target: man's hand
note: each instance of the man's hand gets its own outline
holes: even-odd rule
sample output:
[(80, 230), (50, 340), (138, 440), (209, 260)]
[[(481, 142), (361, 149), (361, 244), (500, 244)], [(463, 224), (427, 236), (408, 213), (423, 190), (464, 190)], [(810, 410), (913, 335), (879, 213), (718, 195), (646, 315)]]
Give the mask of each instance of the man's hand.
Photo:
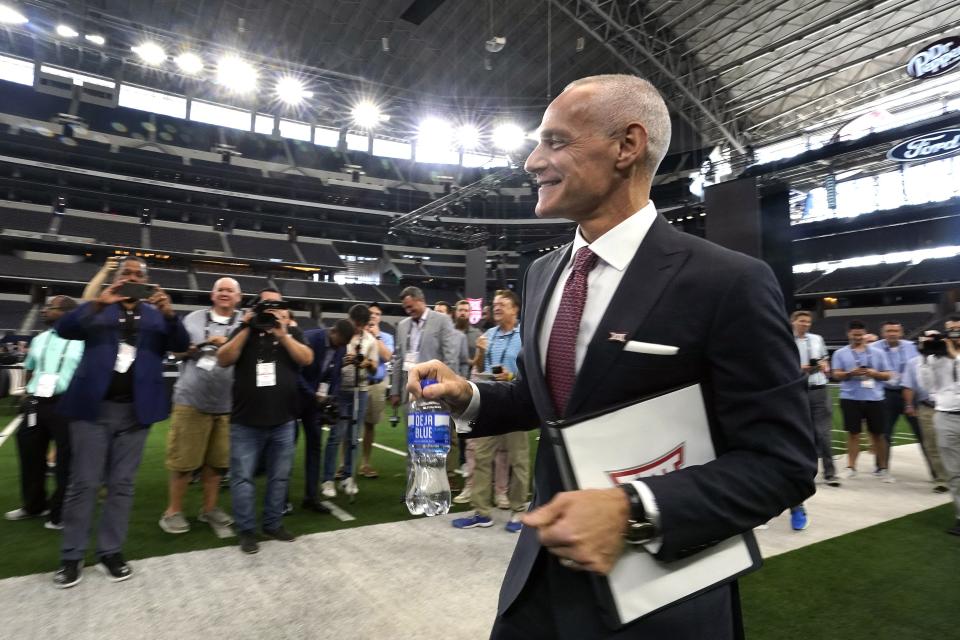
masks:
[(956, 359), (958, 356), (958, 352), (953, 340), (949, 338), (944, 339), (946, 346), (947, 353), (950, 358)]
[(289, 315), (281, 312), (284, 310), (276, 309), (268, 309), (265, 311), (276, 317), (276, 325), (272, 330), (273, 335), (279, 339), (288, 334), (287, 328), (290, 323)]
[(476, 348), (479, 349), (487, 350), (489, 342), (485, 335), (482, 335), (477, 338)]
[(494, 380), (499, 381), (510, 381), (514, 377), (512, 373), (505, 371), (501, 371), (503, 372), (494, 375)]
[(910, 404), (904, 404), (904, 414), (908, 416), (916, 416), (916, 409), (914, 405)]
[(863, 370), (865, 375), (870, 378), (876, 379), (880, 375), (878, 371), (874, 369), (870, 368), (864, 368)]
[(807, 364), (803, 364), (802, 366), (801, 364), (801, 369), (802, 373), (807, 374), (811, 373), (812, 369), (811, 365)]
[(629, 516), (629, 499), (620, 488), (575, 491), (559, 493), (548, 503), (522, 517), (522, 524), (538, 529), (539, 540), (550, 552), (560, 558), (572, 561), (577, 564), (564, 564), (570, 568), (577, 568), (606, 575), (612, 570), (624, 549), (624, 533)]
[[(472, 397), (473, 391), (469, 383), (444, 364), (438, 360), (432, 360), (415, 366), (409, 371), (407, 389), (413, 396), (418, 398), (422, 396), (428, 399), (442, 399), (449, 404), (454, 414), (462, 414), (466, 409)], [(421, 394), (420, 381), (424, 379), (436, 379), (438, 383), (427, 387)]]
[(156, 286), (154, 293), (145, 301), (154, 305), (165, 317), (170, 318), (175, 317), (175, 312), (172, 306), (171, 300), (168, 294), (163, 289), (158, 286)]
[(96, 303), (102, 307), (106, 306), (126, 300), (127, 298), (121, 295), (117, 295), (116, 291), (129, 280), (122, 279), (104, 288), (96, 300)]

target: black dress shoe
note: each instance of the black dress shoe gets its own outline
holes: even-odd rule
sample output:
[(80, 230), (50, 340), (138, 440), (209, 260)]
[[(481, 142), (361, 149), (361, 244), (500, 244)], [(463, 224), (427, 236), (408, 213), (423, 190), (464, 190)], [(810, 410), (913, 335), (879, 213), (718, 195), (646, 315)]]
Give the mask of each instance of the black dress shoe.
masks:
[(256, 535), (253, 531), (242, 531), (238, 533), (239, 545), (242, 551), (248, 554), (256, 554), (259, 550), (259, 546)]

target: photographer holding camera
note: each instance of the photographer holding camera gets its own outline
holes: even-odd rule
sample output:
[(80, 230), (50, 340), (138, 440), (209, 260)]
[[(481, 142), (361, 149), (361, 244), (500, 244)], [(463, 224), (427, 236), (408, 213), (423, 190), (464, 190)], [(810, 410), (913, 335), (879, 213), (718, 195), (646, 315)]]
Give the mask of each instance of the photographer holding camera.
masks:
[(56, 410), (70, 419), (71, 474), (63, 509), (62, 565), (53, 578), (55, 585), (63, 589), (79, 583), (100, 486), (106, 482), (107, 496), (103, 504), (96, 551), (102, 567), (112, 581), (127, 580), (133, 572), (122, 556), (134, 494), (134, 481), (151, 425), (167, 418), (170, 409), (163, 377), (163, 362), (168, 351), (180, 352), (188, 349), (189, 337), (164, 290), (147, 282), (147, 265), (141, 258), (126, 256), (119, 264), (113, 282), (93, 301), (84, 304), (59, 319), (55, 328), (61, 338), (86, 342), (82, 359)]
[(190, 525), (183, 513), (182, 502), (194, 470), (202, 469), (203, 504), (197, 520), (209, 524), (217, 534), (226, 534), (234, 520), (217, 505), (221, 480), (229, 465), (229, 442), (231, 399), (230, 394), (233, 378), (233, 367), (218, 367), (216, 355), (240, 320), (241, 313), (237, 308), (241, 299), (240, 285), (233, 278), (223, 277), (214, 283), (210, 296), (213, 305), (208, 309), (193, 311), (184, 317), (183, 322), (192, 342), (186, 352), (174, 354), (181, 358), (179, 377), (174, 387), (170, 426), (167, 437), (165, 466), (169, 472), (169, 502), (158, 523), (162, 530), (171, 534), (181, 534), (190, 531)]
[(335, 428), (331, 429), (326, 445), (324, 457), (324, 480), (321, 491), (325, 497), (331, 498), (336, 496), (334, 477), (338, 450), (341, 442), (345, 442), (343, 473), (344, 478), (340, 489), (349, 496), (357, 495), (358, 489), (353, 473), (354, 456), (359, 428), (365, 416), (368, 398), (369, 379), (377, 370), (379, 359), (378, 341), (365, 328), (370, 320), (370, 311), (366, 305), (358, 304), (351, 307), (348, 313), (350, 322), (354, 325), (354, 334), (347, 346), (342, 362), (338, 396), (340, 415), (340, 420)]
[(262, 525), (265, 536), (282, 541), (292, 541), (296, 538), (282, 526), (282, 518), (294, 455), (296, 419), (299, 413), (298, 375), (300, 368), (312, 364), (314, 352), (305, 344), (302, 332), (296, 327), (291, 327), (287, 306), (277, 289), (268, 288), (261, 291), (257, 303), (244, 315), (239, 327), (231, 334), (229, 341), (217, 351), (217, 362), (222, 367), (235, 365), (230, 440), (231, 497), (241, 550), (252, 554), (259, 550), (255, 528), (255, 491), (254, 476), (259, 458), (266, 454), (267, 483)]
[(312, 364), (303, 368), (300, 375), (301, 403), (301, 418), (305, 439), (305, 489), (302, 507), (320, 513), (329, 513), (329, 509), (320, 502), (319, 492), (321, 461), (323, 453), (322, 428), (325, 423), (335, 429), (340, 415), (337, 397), (340, 381), (340, 372), (347, 345), (354, 333), (354, 324), (348, 320), (340, 319), (331, 329), (320, 328), (307, 331), (304, 335), (307, 343), (315, 353)]
[(919, 385), (929, 392), (935, 403), (934, 426), (938, 448), (955, 506), (956, 522), (946, 533), (960, 536), (960, 375), (958, 359), (960, 352), (960, 315), (951, 315), (945, 323), (946, 335), (922, 336), (920, 343), (921, 360), (918, 369)]

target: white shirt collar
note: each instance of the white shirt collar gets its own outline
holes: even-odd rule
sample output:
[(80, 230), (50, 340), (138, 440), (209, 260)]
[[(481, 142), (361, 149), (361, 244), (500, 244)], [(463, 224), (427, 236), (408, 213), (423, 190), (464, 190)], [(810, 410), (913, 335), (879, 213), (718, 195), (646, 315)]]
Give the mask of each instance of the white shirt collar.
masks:
[(427, 316), (431, 311), (428, 306), (418, 320), (411, 317), (412, 322), (419, 327), (427, 320)]
[(605, 233), (592, 243), (588, 243), (582, 235), (581, 229), (578, 227), (573, 243), (570, 259), (571, 266), (578, 249), (587, 245), (604, 262), (618, 271), (624, 271), (635, 255), (642, 242), (657, 216), (657, 212), (654, 204), (651, 199), (644, 207)]

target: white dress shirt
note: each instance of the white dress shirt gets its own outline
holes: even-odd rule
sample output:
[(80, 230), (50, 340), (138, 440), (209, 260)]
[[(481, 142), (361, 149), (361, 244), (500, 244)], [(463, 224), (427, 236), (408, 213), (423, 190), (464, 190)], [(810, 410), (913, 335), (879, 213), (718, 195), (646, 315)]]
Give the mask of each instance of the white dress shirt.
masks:
[[(811, 359), (822, 359), (828, 357), (828, 352), (823, 339), (820, 335), (807, 332), (803, 337), (794, 336), (798, 350), (801, 365), (807, 365)], [(827, 376), (819, 369), (808, 375), (808, 386), (815, 386), (826, 385), (828, 382)]]
[(940, 411), (953, 412), (960, 411), (960, 369), (958, 360), (945, 356), (928, 356), (921, 359), (918, 368), (918, 380), (921, 387), (928, 391), (935, 404), (935, 410)]
[(575, 369), (578, 374), (585, 357), (587, 349), (622, 279), (626, 269), (636, 253), (657, 215), (653, 202), (649, 201), (647, 205), (591, 243), (587, 242), (578, 227), (574, 240), (569, 260), (563, 268), (545, 311), (538, 340), (541, 356), (541, 366), (546, 371), (546, 360), (550, 335), (561, 301), (565, 284), (572, 270), (575, 255), (580, 248), (587, 246), (600, 258), (588, 277), (587, 297), (582, 313), (575, 351)]

